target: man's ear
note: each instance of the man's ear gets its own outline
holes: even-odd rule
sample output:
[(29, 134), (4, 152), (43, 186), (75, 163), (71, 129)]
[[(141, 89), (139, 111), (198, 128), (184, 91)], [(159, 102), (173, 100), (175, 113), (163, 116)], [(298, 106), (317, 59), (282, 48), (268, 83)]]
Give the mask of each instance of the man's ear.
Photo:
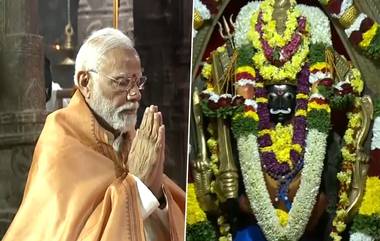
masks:
[(78, 81), (78, 87), (86, 99), (90, 98), (91, 89), (90, 86), (89, 81), (90, 83), (90, 77), (88, 72), (86, 71), (79, 71), (76, 77)]

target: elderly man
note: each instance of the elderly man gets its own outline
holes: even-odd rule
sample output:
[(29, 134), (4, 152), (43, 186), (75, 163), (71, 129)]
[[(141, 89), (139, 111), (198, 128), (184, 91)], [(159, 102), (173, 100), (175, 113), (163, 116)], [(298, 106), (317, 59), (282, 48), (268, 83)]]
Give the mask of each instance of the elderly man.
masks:
[(129, 38), (116, 29), (106, 28), (93, 33), (84, 43), (80, 49), (77, 57), (74, 77), (77, 89), (68, 106), (49, 115), (35, 149), (34, 155), (22, 203), (14, 220), (5, 236), (4, 240), (36, 240), (40, 241), (69, 240), (183, 240), (184, 212), (184, 192), (163, 174), (165, 131), (161, 115), (156, 106), (151, 106), (146, 109), (139, 129), (135, 132), (136, 114), (146, 77), (142, 75), (140, 59)]

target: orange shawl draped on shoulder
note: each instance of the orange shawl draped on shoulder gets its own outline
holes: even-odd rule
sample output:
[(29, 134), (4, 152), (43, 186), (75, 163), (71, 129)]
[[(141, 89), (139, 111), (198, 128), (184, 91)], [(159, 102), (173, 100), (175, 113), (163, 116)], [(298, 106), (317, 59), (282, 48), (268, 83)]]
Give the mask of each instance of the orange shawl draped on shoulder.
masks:
[[(117, 176), (115, 167), (119, 157), (108, 142), (110, 134), (99, 125), (88, 107), (81, 93), (77, 90), (68, 107), (57, 111), (49, 115), (36, 146), (21, 206), (3, 240), (7, 241), (14, 240), (20, 241), (25, 240), (48, 241), (69, 240), (67, 241), (84, 240), (88, 241), (103, 240), (141, 241), (145, 240), (143, 222), (141, 215), (139, 195), (134, 178), (130, 175)], [(178, 241), (183, 240), (185, 197), (184, 192), (168, 178), (165, 176), (164, 189), (168, 202), (168, 214), (171, 241)]]

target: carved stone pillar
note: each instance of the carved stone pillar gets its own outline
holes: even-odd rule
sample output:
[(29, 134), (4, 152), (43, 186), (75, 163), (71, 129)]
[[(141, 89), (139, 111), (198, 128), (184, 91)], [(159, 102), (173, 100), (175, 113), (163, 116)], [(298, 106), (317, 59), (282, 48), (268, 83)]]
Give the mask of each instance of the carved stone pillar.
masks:
[[(113, 0), (79, 0), (78, 17), (78, 45), (80, 46), (83, 41), (88, 36), (94, 31), (106, 27), (112, 27), (113, 15)], [(133, 40), (133, 0), (120, 0), (119, 17), (119, 28)]]
[(43, 51), (42, 37), (38, 35), (38, 0), (0, 0), (0, 43), (1, 47), (0, 58), (0, 170), (0, 238), (4, 234), (14, 215), (20, 203), (34, 148), (35, 143), (42, 129), (45, 118), (45, 102), (43, 71)]

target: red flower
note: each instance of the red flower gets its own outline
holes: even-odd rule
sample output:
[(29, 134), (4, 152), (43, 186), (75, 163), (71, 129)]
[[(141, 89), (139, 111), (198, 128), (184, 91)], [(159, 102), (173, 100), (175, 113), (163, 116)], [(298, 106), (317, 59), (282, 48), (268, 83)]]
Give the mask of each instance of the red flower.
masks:
[(236, 75), (236, 79), (237, 81), (241, 79), (246, 79), (253, 80), (255, 79), (254, 76), (253, 76), (247, 72), (241, 72), (243, 73), (239, 73)]
[(366, 32), (373, 26), (374, 22), (371, 18), (368, 17), (366, 18), (361, 22), (360, 29), (361, 32), (364, 33)]
[(256, 110), (252, 107), (254, 106), (249, 105), (245, 105), (244, 107), (244, 111), (246, 112), (250, 111), (254, 111)]
[(320, 105), (326, 104), (328, 102), (324, 99), (320, 98), (314, 98), (309, 102), (314, 102)]
[(341, 86), (342, 90), (339, 90), (339, 94), (344, 95), (348, 94), (353, 92), (353, 89), (351, 85), (347, 83), (346, 83)]
[(349, 39), (354, 45), (358, 45), (363, 39), (362, 33), (359, 31), (353, 31), (350, 36)]
[(380, 177), (380, 149), (379, 149), (375, 148), (377, 149), (371, 151), (370, 154), (370, 160), (368, 172), (368, 176), (376, 176)]
[(240, 96), (236, 96), (233, 98), (232, 105), (234, 106), (238, 106), (244, 104), (245, 99), (243, 98), (245, 97)]
[(231, 106), (231, 101), (232, 101), (231, 97), (221, 96), (218, 101), (218, 103), (217, 103), (219, 107), (227, 107)]
[(319, 81), (320, 86), (321, 85), (323, 85), (327, 87), (331, 87), (333, 83), (333, 80), (330, 78), (325, 78)]
[(217, 105), (219, 104), (211, 100), (208, 100), (208, 107), (212, 110), (217, 110), (219, 106)]

